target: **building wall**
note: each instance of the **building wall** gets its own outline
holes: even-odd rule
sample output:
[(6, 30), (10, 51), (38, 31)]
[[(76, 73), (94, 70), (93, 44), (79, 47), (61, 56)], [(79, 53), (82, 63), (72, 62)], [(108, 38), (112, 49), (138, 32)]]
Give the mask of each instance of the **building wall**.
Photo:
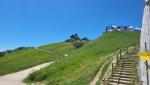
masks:
[(106, 31), (106, 32), (117, 31), (141, 31), (134, 28), (130, 28), (130, 26), (107, 26)]

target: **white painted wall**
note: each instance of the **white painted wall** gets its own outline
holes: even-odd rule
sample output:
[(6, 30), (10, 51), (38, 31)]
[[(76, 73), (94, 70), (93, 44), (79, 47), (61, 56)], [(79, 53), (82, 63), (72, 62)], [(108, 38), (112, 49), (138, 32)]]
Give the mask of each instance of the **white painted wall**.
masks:
[[(141, 52), (145, 52), (145, 41), (147, 44), (147, 49), (150, 53), (150, 6), (146, 5), (144, 11), (143, 20), (142, 27), (141, 36), (141, 40), (140, 44), (141, 48), (140, 47)], [(140, 63), (139, 67), (141, 80), (143, 83), (142, 85), (147, 85), (147, 80), (146, 69), (145, 62), (142, 61), (142, 59), (140, 59)], [(150, 78), (150, 67), (149, 69), (149, 80)], [(148, 62), (149, 64), (150, 66), (150, 58)], [(150, 85), (150, 84), (149, 82), (149, 85)], [(150, 79), (149, 81), (150, 82)]]

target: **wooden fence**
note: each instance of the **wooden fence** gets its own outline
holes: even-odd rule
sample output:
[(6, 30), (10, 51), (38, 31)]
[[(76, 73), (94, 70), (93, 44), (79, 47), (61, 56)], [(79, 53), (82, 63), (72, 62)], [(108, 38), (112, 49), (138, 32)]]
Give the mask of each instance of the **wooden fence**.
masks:
[[(132, 46), (134, 45), (126, 47), (123, 49), (121, 49), (116, 53), (117, 54), (113, 56), (111, 64), (110, 64), (108, 69), (104, 76), (102, 82), (101, 80), (101, 85), (107, 85), (107, 84), (111, 75), (112, 77), (114, 75), (114, 71), (115, 67), (119, 62), (121, 58), (122, 60), (124, 56), (130, 53), (133, 53), (132, 54), (137, 52), (138, 50), (138, 49), (137, 45)], [(129, 49), (132, 47), (134, 47), (133, 51), (131, 52), (130, 51)]]

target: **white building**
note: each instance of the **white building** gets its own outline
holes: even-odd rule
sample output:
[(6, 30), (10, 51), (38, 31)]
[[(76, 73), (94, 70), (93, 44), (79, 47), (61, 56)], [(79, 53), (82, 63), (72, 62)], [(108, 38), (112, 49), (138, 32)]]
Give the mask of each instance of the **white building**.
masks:
[(138, 28), (139, 29), (132, 27), (134, 26), (107, 26), (106, 28), (106, 32), (119, 31), (140, 31), (138, 32), (142, 31)]

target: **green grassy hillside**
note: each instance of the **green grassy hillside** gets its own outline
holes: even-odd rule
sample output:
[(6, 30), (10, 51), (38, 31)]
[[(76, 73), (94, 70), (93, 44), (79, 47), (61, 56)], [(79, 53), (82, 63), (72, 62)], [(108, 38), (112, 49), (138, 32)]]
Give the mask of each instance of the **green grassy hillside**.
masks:
[[(62, 59), (54, 64), (46, 68), (36, 72), (30, 75), (25, 81), (28, 82), (40, 82), (45, 83), (48, 85), (88, 85), (90, 82), (94, 77), (100, 67), (109, 59), (110, 59), (111, 56), (107, 56), (115, 52), (121, 48), (123, 48), (131, 44), (140, 42), (139, 41), (140, 33), (138, 32), (111, 32), (105, 34), (99, 38), (95, 40), (90, 42), (81, 48), (74, 50), (70, 53), (68, 58)], [(44, 46), (43, 48), (45, 48)], [(58, 50), (60, 50), (59, 48)]]
[(59, 60), (64, 59), (63, 53), (67, 53), (71, 52), (74, 48), (72, 44), (73, 43), (54, 43), (56, 44), (52, 44), (44, 46), (39, 47), (39, 49), (37, 49), (31, 48), (19, 51), (15, 51), (11, 53), (7, 53), (5, 56), (1, 57), (0, 58), (0, 75), (4, 75), (10, 73), (15, 72), (28, 68), (32, 67), (36, 65), (51, 61), (55, 61)]

